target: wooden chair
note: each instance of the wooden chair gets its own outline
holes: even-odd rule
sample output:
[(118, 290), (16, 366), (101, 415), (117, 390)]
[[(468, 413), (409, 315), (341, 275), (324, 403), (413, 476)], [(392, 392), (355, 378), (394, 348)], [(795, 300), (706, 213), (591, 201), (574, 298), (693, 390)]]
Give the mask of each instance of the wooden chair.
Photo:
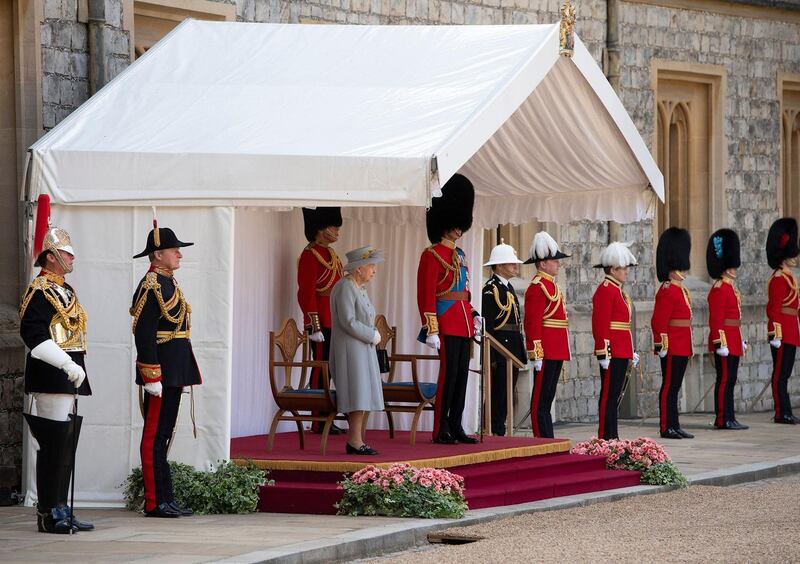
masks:
[[(394, 423), (392, 414), (396, 412), (415, 413), (411, 427), (410, 444), (415, 444), (417, 428), (422, 411), (432, 411), (434, 407), (437, 383), (420, 382), (418, 372), (418, 362), (428, 360), (439, 360), (439, 355), (401, 354), (396, 353), (396, 327), (391, 327), (384, 315), (378, 315), (375, 320), (375, 325), (381, 336), (378, 348), (385, 349), (390, 346), (389, 360), (390, 364), (390, 370), (382, 387), (384, 399), (384, 409), (386, 413), (389, 427), (390, 438), (394, 438)], [(399, 381), (395, 379), (399, 363), (409, 363), (411, 368), (411, 381)]]
[[(277, 334), (272, 330), (269, 335), (269, 372), (272, 391), (278, 410), (273, 418), (268, 439), (267, 451), (272, 452), (277, 425), (281, 421), (295, 421), (298, 430), (300, 449), (304, 449), (304, 432), (302, 421), (324, 421), (320, 450), (321, 454), (325, 455), (328, 435), (334, 419), (346, 419), (337, 415), (335, 391), (331, 390), (327, 361), (310, 360), (308, 336), (299, 330), (294, 319), (286, 319)], [(315, 367), (321, 369), (323, 390), (307, 389), (306, 384), (311, 372)], [(292, 382), (294, 371), (300, 368), (300, 378), (298, 386), (294, 387)], [(283, 368), (283, 382), (279, 385), (279, 377), (277, 373), (279, 368)], [(302, 347), (301, 361), (294, 360), (300, 347)], [(312, 415), (316, 412), (329, 415)], [(310, 413), (304, 416), (301, 411)], [(287, 411), (292, 415), (284, 415)]]

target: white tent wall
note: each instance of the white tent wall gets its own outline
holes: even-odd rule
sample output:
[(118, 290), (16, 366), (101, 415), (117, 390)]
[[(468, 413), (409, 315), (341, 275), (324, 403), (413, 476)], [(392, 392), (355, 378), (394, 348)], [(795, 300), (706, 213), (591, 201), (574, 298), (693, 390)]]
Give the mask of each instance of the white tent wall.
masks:
[[(296, 264), (301, 251), (307, 243), (303, 235), (303, 220), (300, 211), (278, 212), (252, 208), (237, 208), (235, 225), (234, 326), (232, 386), (232, 437), (266, 434), (276, 409), (268, 381), (268, 331), (279, 329), (284, 319), (292, 316), (300, 325), (301, 316), (297, 301)], [(385, 249), (387, 259), (367, 289), (377, 312), (385, 314), (390, 323), (398, 327), (398, 351), (430, 353), (430, 349), (416, 341), (420, 323), (416, 300), (416, 272), (421, 251), (429, 245), (424, 226), (424, 208), (392, 209), (408, 215), (409, 223), (387, 225), (354, 219), (369, 208), (343, 209), (344, 223), (339, 241), (333, 246), (346, 264), (345, 252), (369, 244)], [(473, 306), (480, 310), (480, 292), (484, 275), (481, 265), (483, 241), (480, 229), (473, 228), (459, 243), (465, 251), (470, 266)], [(478, 426), (478, 378), (471, 375), (464, 421), (465, 428), (473, 432)], [(424, 362), (423, 379), (435, 382), (439, 362)], [(370, 417), (370, 428), (386, 428), (386, 418), (382, 412)], [(411, 419), (406, 413), (396, 416), (399, 428), (407, 430)], [(424, 414), (420, 428), (429, 431), (432, 424), (431, 414)], [(278, 430), (294, 431), (295, 425), (283, 422)], [(410, 380), (410, 372), (399, 373)]]
[[(130, 257), (144, 247), (151, 224), (152, 213), (149, 207), (107, 207), (53, 206), (52, 223), (69, 231), (76, 252), (75, 271), (67, 277), (88, 313), (88, 349), (86, 364), (93, 395), (79, 399), (79, 414), (85, 417), (77, 455), (76, 480), (76, 500), (82, 505), (118, 504), (122, 497), (121, 484), (132, 468), (140, 465), (139, 445), (142, 423), (134, 370), (135, 356), (129, 311), (133, 291), (150, 264), (145, 257), (134, 261)], [(159, 209), (159, 225), (173, 229), (181, 240), (195, 242), (195, 246), (184, 249), (182, 267), (176, 276), (192, 307), (192, 339), (194, 351), (203, 376), (203, 384), (194, 388), (194, 396), (198, 438), (193, 440), (188, 393), (183, 398), (174, 444), (169, 458), (203, 468), (229, 456), (230, 410), (231, 321), (233, 286), (233, 208), (190, 208)], [(28, 504), (35, 502), (35, 453), (29, 440), (25, 454)]]

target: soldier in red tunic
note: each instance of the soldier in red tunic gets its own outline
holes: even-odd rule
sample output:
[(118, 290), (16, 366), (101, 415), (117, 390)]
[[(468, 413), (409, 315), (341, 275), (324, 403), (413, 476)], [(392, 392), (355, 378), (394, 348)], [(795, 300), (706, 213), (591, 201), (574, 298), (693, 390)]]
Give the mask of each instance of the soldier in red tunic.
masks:
[(736, 421), (734, 410), (734, 387), (737, 379), (739, 360), (746, 350), (747, 344), (741, 337), (741, 297), (734, 284), (740, 262), (740, 245), (738, 235), (730, 229), (720, 229), (712, 234), (708, 241), (706, 258), (708, 273), (715, 281), (708, 295), (709, 315), (709, 332), (708, 350), (714, 354), (716, 372), (715, 397), (715, 416), (714, 428), (721, 429), (740, 430), (750, 428)]
[(531, 400), (531, 420), (534, 437), (554, 438), (552, 419), (550, 412), (563, 362), (570, 359), (570, 352), (567, 315), (564, 296), (555, 279), (559, 270), (560, 260), (571, 256), (561, 252), (555, 240), (547, 233), (543, 231), (535, 235), (530, 248), (530, 257), (524, 264), (536, 264), (537, 272), (525, 293), (525, 311), (524, 322), (526, 346), (528, 359), (533, 362), (534, 374), (534, 382)]
[[(330, 294), (334, 286), (343, 276), (341, 261), (334, 250), (330, 245), (338, 240), (342, 219), (340, 207), (319, 207), (315, 209), (303, 208), (304, 226), (305, 235), (309, 243), (303, 250), (299, 258), (297, 275), (298, 287), (297, 299), (303, 314), (303, 322), (312, 343), (311, 352), (314, 360), (328, 361), (331, 337)], [(313, 369), (310, 378), (310, 389), (322, 389), (320, 369)], [(333, 424), (329, 434), (338, 434), (343, 431)], [(315, 423), (312, 427), (313, 431), (319, 433), (322, 429), (321, 424)]]
[(604, 268), (605, 276), (593, 296), (592, 329), (595, 342), (595, 354), (599, 362), (601, 371), (601, 390), (598, 413), (599, 417), (598, 437), (604, 439), (618, 439), (617, 413), (618, 404), (629, 362), (633, 361), (634, 368), (638, 363), (638, 355), (634, 351), (631, 324), (632, 304), (628, 295), (623, 291), (622, 286), (627, 279), (629, 267), (638, 263), (626, 244), (619, 242), (612, 242), (601, 254), (601, 263), (595, 267)]
[(427, 233), (432, 245), (424, 250), (420, 259), (417, 277), (417, 299), (422, 325), (418, 340), (439, 351), (440, 365), (434, 409), (433, 441), (442, 444), (477, 443), (476, 439), (467, 435), (462, 428), (462, 416), (465, 403), (471, 339), (482, 326), (482, 320), (470, 304), (469, 272), (464, 252), (455, 243), (471, 226), (474, 192), (471, 182), (461, 174), (455, 174), (442, 188), (442, 197), (433, 198), (431, 207), (426, 214)]
[(768, 303), (766, 308), (768, 320), (768, 332), (773, 360), (772, 389), (775, 411), (774, 422), (784, 424), (798, 424), (800, 420), (792, 414), (790, 398), (787, 389), (794, 365), (796, 349), (800, 342), (800, 324), (798, 320), (798, 310), (800, 303), (797, 280), (790, 269), (798, 265), (797, 257), (800, 252), (798, 244), (798, 224), (794, 218), (781, 218), (774, 222), (769, 231), (766, 244), (767, 261), (774, 270), (768, 285)]
[(659, 396), (660, 424), (659, 429), (661, 438), (678, 439), (692, 439), (693, 435), (681, 429), (679, 422), (678, 405), (678, 396), (689, 360), (692, 355), (691, 298), (689, 291), (684, 287), (683, 282), (690, 267), (691, 237), (685, 229), (670, 227), (662, 233), (657, 246), (656, 255), (656, 271), (658, 280), (662, 283), (656, 294), (651, 326), (653, 335), (654, 351), (660, 358), (662, 373), (662, 383)]

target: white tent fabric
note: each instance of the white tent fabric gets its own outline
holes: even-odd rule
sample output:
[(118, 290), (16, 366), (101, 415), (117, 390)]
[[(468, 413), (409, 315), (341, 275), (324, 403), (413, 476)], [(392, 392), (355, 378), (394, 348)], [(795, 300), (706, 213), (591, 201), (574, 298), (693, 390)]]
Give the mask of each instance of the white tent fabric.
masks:
[[(651, 211), (655, 196), (663, 197), (663, 179), (630, 118), (578, 37), (572, 60), (558, 55), (558, 26), (316, 26), (186, 21), (32, 147), (32, 198), (42, 191), (64, 204), (143, 205), (295, 206), (345, 203), (349, 206), (426, 206), (444, 182), (460, 169), (474, 178), (476, 189), (476, 225), (583, 219), (633, 221)], [(399, 216), (379, 212), (373, 219), (391, 219)]]

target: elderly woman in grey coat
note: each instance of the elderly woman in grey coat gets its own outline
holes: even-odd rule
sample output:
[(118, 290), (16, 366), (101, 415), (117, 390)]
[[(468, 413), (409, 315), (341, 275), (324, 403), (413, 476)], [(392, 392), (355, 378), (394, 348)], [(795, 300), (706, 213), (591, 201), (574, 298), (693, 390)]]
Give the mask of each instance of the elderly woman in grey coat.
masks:
[(349, 434), (346, 449), (347, 454), (372, 455), (379, 454), (363, 442), (366, 414), (370, 411), (383, 411), (382, 383), (375, 347), (382, 339), (374, 324), (375, 312), (364, 287), (375, 275), (377, 264), (384, 261), (381, 251), (368, 246), (347, 252), (346, 276), (333, 287), (330, 302), (332, 322), (329, 367), (336, 389), (337, 411), (348, 414)]

